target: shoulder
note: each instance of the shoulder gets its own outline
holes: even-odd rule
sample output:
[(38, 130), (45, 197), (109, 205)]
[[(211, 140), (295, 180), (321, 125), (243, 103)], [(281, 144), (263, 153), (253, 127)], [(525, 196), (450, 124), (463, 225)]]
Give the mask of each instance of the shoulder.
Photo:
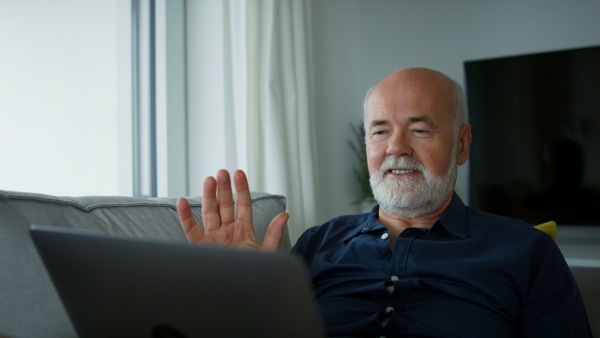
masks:
[(489, 213), (468, 207), (465, 207), (468, 227), (468, 231), (474, 234), (479, 233), (483, 235), (493, 236), (499, 239), (504, 238), (508, 239), (517, 237), (532, 240), (553, 240), (550, 236), (537, 229), (533, 225), (517, 219)]
[(552, 237), (543, 231), (536, 229), (533, 225), (518, 219), (492, 214), (471, 208), (466, 207), (466, 232), (469, 239), (479, 242), (477, 243), (488, 252), (500, 254), (507, 259), (514, 262), (519, 261), (521, 265), (530, 262), (527, 264), (539, 264), (543, 261), (550, 262), (563, 261), (564, 259), (556, 243)]

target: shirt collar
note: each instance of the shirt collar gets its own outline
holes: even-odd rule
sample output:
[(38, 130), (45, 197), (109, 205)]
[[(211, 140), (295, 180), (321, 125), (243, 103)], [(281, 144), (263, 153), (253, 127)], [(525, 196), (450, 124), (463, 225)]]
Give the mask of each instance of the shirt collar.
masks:
[[(458, 195), (454, 192), (451, 202), (446, 210), (438, 220), (434, 224), (431, 230), (436, 227), (441, 226), (447, 230), (452, 235), (465, 239), (466, 237), (466, 213), (464, 204)], [(379, 205), (376, 205), (368, 215), (366, 219), (339, 241), (343, 242), (358, 235), (386, 227), (377, 220)]]
[(434, 227), (438, 224), (443, 227), (451, 234), (458, 237), (464, 239), (467, 237), (466, 228), (466, 209), (464, 204), (460, 197), (454, 192), (451, 202), (446, 210), (434, 225)]
[(340, 243), (348, 240), (353, 237), (378, 229), (385, 228), (385, 226), (377, 221), (377, 217), (379, 208), (379, 205), (375, 205), (364, 221), (357, 226), (339, 241)]

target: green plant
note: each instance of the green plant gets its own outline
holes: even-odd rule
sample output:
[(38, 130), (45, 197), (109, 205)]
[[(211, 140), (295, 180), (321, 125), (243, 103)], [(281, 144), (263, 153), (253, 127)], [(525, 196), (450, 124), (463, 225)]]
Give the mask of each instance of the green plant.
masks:
[(361, 196), (351, 203), (351, 205), (358, 205), (364, 203), (374, 203), (375, 201), (370, 185), (369, 180), (370, 175), (369, 175), (366, 152), (365, 137), (365, 131), (363, 122), (361, 122), (356, 125), (349, 123), (354, 137), (348, 143), (357, 158), (359, 164), (358, 168), (353, 168), (354, 175), (361, 189)]

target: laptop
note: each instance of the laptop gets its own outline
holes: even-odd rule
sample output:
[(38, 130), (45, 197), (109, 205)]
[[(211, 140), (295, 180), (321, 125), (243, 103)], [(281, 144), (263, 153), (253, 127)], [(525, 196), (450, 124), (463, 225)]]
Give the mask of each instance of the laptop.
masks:
[(33, 225), (30, 230), (31, 236), (73, 325), (78, 335), (82, 337), (325, 337), (303, 260), (289, 254), (256, 252), (247, 250), (144, 240), (104, 235), (73, 229)]

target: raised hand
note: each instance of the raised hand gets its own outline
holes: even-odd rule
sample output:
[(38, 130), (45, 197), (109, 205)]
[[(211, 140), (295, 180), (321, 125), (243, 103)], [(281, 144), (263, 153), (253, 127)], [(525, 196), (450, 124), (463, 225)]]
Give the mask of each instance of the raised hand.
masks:
[(202, 201), (202, 216), (204, 229), (198, 225), (193, 215), (188, 201), (184, 198), (178, 199), (177, 204), (178, 215), (187, 238), (192, 243), (196, 243), (274, 251), (278, 249), (283, 235), (283, 228), (289, 217), (288, 213), (282, 213), (276, 216), (270, 224), (262, 244), (256, 239), (252, 222), (252, 212), (250, 192), (246, 176), (242, 170), (235, 171), (233, 178), (236, 191), (236, 200), (234, 205), (229, 172), (220, 169), (216, 177), (208, 177), (204, 182)]

